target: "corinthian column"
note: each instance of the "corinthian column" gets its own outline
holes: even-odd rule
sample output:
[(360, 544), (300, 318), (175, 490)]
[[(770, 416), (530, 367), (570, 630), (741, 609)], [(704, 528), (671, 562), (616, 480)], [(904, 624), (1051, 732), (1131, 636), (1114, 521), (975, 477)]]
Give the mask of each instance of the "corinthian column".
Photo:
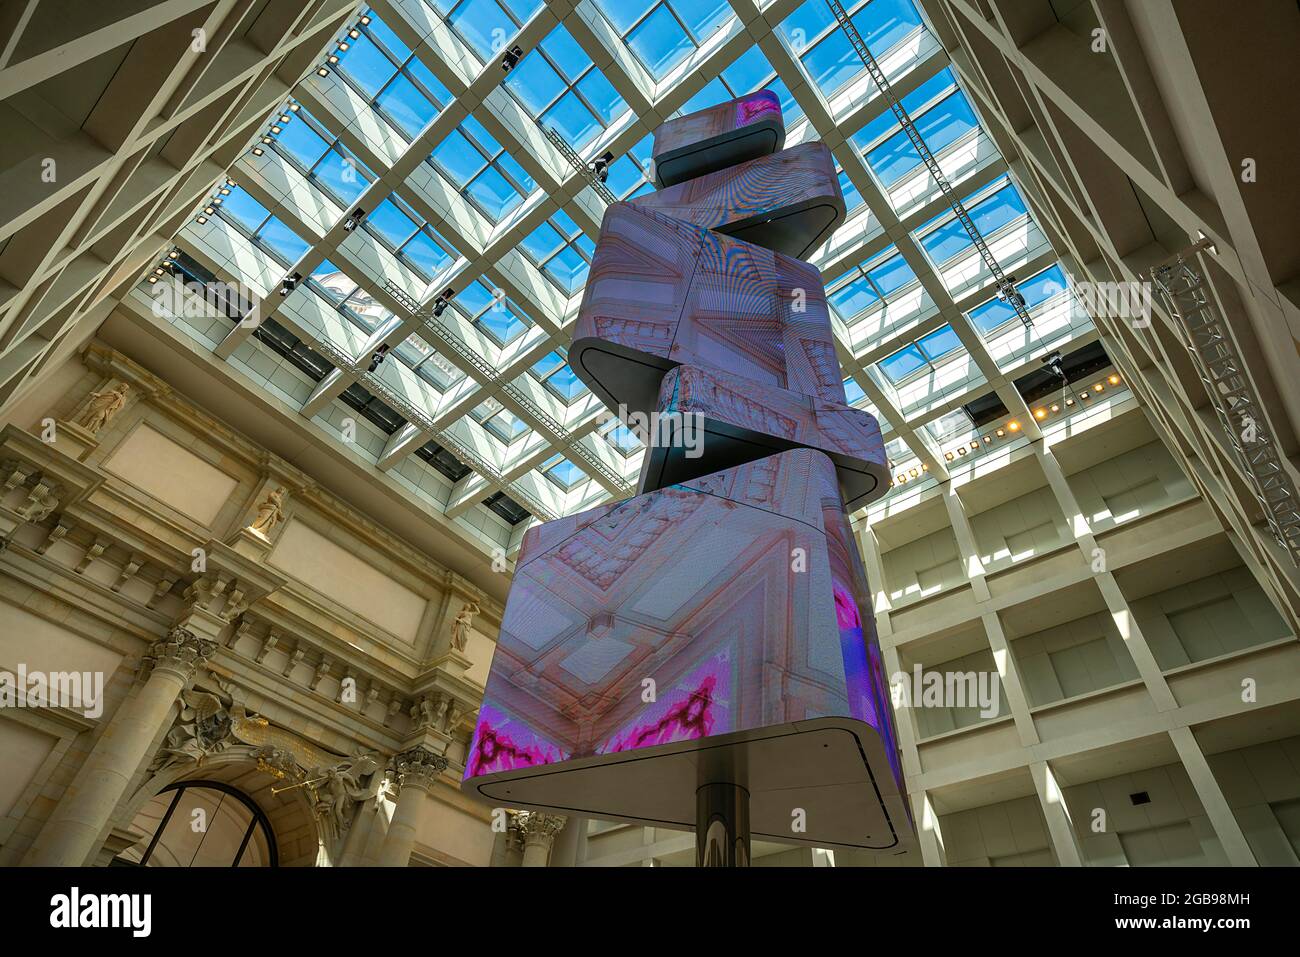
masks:
[(199, 638), (184, 628), (177, 627), (152, 645), (144, 661), (153, 665), (147, 680), (134, 697), (123, 703), (101, 734), (78, 777), (70, 785), (24, 860), (26, 864), (48, 866), (82, 866), (96, 849), (100, 835), (160, 730), (171, 716), (174, 702), (200, 666), (216, 652), (217, 643)]
[(517, 825), (524, 845), (522, 867), (543, 867), (547, 866), (554, 837), (564, 826), (566, 818), (560, 815), (531, 811), (519, 811), (517, 817)]
[(441, 772), (448, 767), (448, 759), (423, 747), (417, 747), (397, 754), (393, 760), (393, 774), (398, 793), (396, 804), (379, 857), (379, 866), (407, 867), (415, 843), (420, 816), (427, 796)]

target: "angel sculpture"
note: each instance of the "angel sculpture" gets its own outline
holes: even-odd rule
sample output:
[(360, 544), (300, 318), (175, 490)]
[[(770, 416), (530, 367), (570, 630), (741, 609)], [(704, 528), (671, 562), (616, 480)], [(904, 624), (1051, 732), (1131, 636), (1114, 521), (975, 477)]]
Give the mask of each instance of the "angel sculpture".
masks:
[(336, 835), (346, 830), (351, 822), (348, 811), (353, 802), (362, 802), (374, 797), (377, 791), (377, 782), (372, 778), (365, 786), (360, 783), (363, 778), (372, 776), (381, 764), (373, 753), (359, 752), (333, 766), (317, 769), (313, 774), (316, 812), (323, 817)]

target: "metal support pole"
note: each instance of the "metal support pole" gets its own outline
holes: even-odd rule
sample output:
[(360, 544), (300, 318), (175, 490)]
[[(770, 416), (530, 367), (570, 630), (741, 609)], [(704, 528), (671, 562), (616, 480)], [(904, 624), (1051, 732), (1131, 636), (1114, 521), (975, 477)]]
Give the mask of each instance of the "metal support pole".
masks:
[(749, 867), (751, 849), (749, 811), (749, 794), (743, 787), (730, 783), (713, 783), (700, 786), (697, 791), (696, 846), (697, 850), (696, 867)]

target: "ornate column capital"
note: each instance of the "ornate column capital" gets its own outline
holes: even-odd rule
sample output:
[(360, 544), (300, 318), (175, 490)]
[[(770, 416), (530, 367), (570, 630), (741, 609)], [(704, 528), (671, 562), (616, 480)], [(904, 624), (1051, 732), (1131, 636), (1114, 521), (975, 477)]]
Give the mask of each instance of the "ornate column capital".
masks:
[(525, 846), (532, 844), (547, 844), (565, 825), (567, 818), (561, 815), (543, 812), (523, 810), (512, 813), (513, 819), (512, 825), (518, 832)]
[(448, 759), (422, 746), (418, 746), (395, 754), (390, 766), (399, 791), (409, 786), (427, 791), (449, 765)]
[(152, 671), (163, 670), (172, 672), (186, 682), (193, 678), (198, 668), (205, 664), (216, 652), (218, 646), (216, 642), (200, 638), (186, 628), (177, 626), (172, 628), (164, 638), (159, 639), (152, 644), (143, 661)]

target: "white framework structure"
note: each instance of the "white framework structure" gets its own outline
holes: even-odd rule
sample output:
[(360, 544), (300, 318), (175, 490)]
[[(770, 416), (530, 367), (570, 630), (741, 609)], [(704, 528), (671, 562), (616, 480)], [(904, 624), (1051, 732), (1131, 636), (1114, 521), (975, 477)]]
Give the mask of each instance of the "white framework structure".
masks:
[[(1223, 46), (1259, 90), (1294, 88), (1286, 45), (1298, 35), (1294, 8), (1267, 0), (1237, 24), (1206, 3), (1142, 0), (857, 0), (843, 5), (1024, 307), (1012, 307), (823, 0), (380, 0), (314, 5), (243, 73), (234, 54), (215, 100), (181, 58), (154, 98), (134, 79), (128, 105), (145, 116), (51, 197), (5, 191), (13, 210), (0, 242), (0, 403), (14, 404), (91, 332), (170, 382), (186, 382), (268, 446), (319, 466), (322, 481), (500, 600), (512, 557), (528, 525), (631, 494), (641, 446), (574, 378), (564, 359), (608, 193), (621, 199), (648, 188), (649, 135), (663, 119), (768, 85), (783, 99), (788, 144), (824, 140), (840, 168), (850, 216), (812, 260), (826, 279), (849, 400), (880, 418), (895, 480), (888, 495), (854, 518), (875, 596), (878, 629), (891, 671), (993, 674), (999, 699), (992, 709), (909, 701), (898, 708), (903, 759), (921, 838), (920, 854), (834, 863), (1297, 863), (1300, 859), (1300, 572), (1274, 537), (1165, 304), (1131, 314), (1087, 309), (1110, 284), (1143, 283), (1157, 264), (1205, 236), (1198, 267), (1233, 339), (1282, 469), (1295, 486), (1299, 236), (1275, 214), (1297, 205), (1295, 178), (1279, 171), (1294, 153), (1295, 103), (1280, 104), (1272, 123), (1225, 123), (1247, 82), (1214, 68)], [(564, 843), (568, 862), (674, 865), (690, 858), (692, 836), (595, 824)], [(0, 91), (20, 113), (22, 90), (49, 80), (39, 56), (9, 66), (44, 4), (16, 4), (19, 32), (0, 52)], [(171, 186), (153, 186), (155, 112), (219, 127), (220, 141), (172, 121), (186, 145)], [(233, 309), (195, 296), (195, 282), (234, 288)], [(828, 864), (827, 854), (770, 849), (770, 862)], [(10, 185), (31, 174), (39, 149), (1, 174)], [(580, 166), (612, 153), (604, 190)], [(190, 27), (182, 16), (156, 42)], [(1276, 55), (1251, 52), (1261, 35)]]

